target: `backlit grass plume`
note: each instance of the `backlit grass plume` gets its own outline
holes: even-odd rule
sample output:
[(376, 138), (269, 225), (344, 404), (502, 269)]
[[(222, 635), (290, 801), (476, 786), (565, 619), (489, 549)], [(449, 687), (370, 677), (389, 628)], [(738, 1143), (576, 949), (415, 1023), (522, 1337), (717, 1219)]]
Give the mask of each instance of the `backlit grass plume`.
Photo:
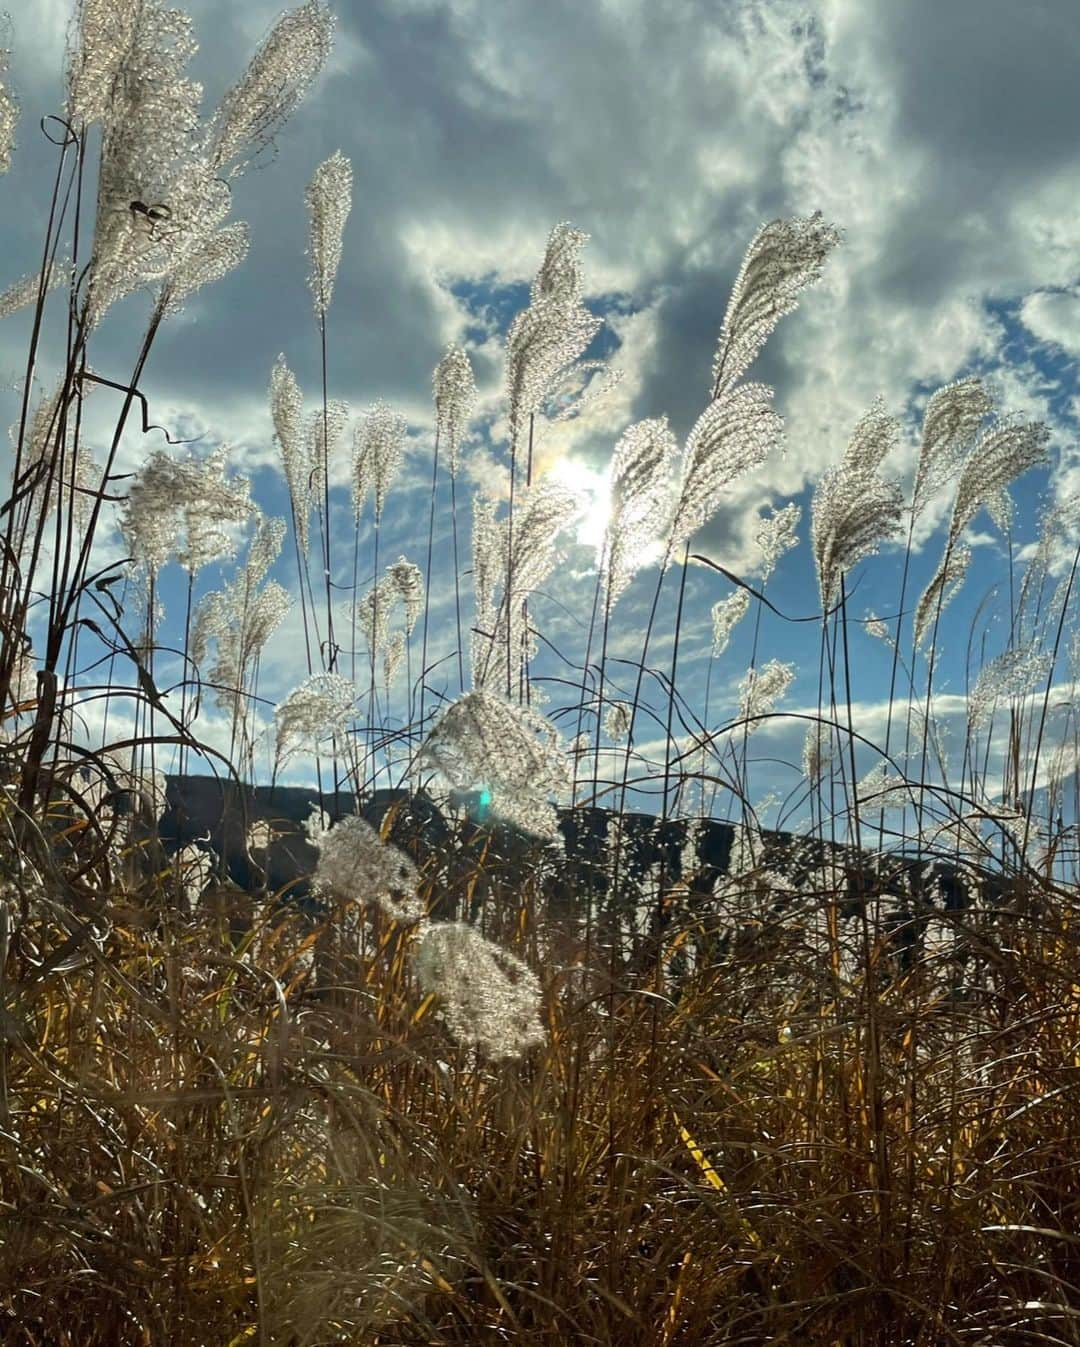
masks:
[(567, 788), (571, 772), (557, 732), (550, 722), (530, 707), (518, 705), (483, 689), (462, 695), (442, 712), (423, 746), (423, 758), (459, 790), (485, 790), (490, 793), (491, 812), (537, 836), (552, 838), (558, 837), (557, 817), (549, 799)]
[(440, 1013), (454, 1038), (461, 1044), (475, 1046), (493, 1061), (518, 1058), (530, 1048), (543, 1043), (545, 1035), (539, 1018), (541, 990), (538, 978), (522, 960), (486, 938), (471, 925), (459, 922), (428, 924), (423, 930), (413, 958), (421, 990), (436, 997)]
[(877, 552), (883, 540), (892, 537), (899, 525), (903, 502), (899, 487), (880, 478), (877, 468), (898, 441), (899, 429), (895, 419), (886, 414), (880, 398), (855, 426), (841, 463), (826, 470), (813, 493), (811, 540), (823, 606), (827, 608), (836, 600), (841, 577), (860, 561)]
[(0, 175), (9, 169), (14, 142), (15, 130), (18, 120), (18, 106), (7, 83), (8, 69), (10, 51), (8, 46), (10, 25), (5, 16), (0, 16)]
[(311, 266), (309, 284), (317, 316), (324, 316), (330, 304), (342, 253), (343, 233), (352, 204), (352, 170), (350, 160), (339, 151), (319, 165), (306, 191), (306, 202), (309, 219), (309, 255)]

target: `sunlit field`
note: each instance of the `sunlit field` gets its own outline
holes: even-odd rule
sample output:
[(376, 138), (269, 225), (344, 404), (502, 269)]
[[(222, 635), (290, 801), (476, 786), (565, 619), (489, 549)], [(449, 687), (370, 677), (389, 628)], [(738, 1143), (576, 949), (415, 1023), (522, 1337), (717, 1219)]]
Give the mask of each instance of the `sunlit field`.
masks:
[[(280, 16), (219, 103), (202, 98), (192, 20), (154, 0), (76, 0), (52, 114), (34, 124), (19, 114), (19, 48), (29, 12), (0, 30), (0, 192), (12, 237), (33, 219), (35, 269), (0, 294), (3, 352), (17, 352), (0, 570), (0, 1342), (40, 1347), (594, 1344), (598, 1347), (909, 1347), (1080, 1344), (1080, 965), (1077, 888), (1080, 499), (1057, 431), (973, 366), (912, 392), (903, 408), (876, 396), (838, 434), (830, 462), (798, 472), (801, 441), (769, 376), (786, 327), (838, 302), (826, 283), (855, 233), (812, 208), (748, 228), (716, 306), (711, 367), (692, 414), (648, 402), (627, 297), (590, 280), (589, 222), (546, 221), (530, 235), (531, 285), (496, 268), (438, 283), (455, 326), (424, 387), (376, 398), (348, 354), (360, 313), (346, 268), (377, 186), (354, 172), (348, 137), (293, 182), (275, 157), (330, 80), (344, 21), (315, 0)], [(155, 360), (221, 338), (237, 364), (217, 371), (266, 423), (265, 443), (235, 443), (154, 378)], [(231, 280), (255, 268), (260, 233), (279, 249), (260, 286), (307, 284), (307, 305), (273, 341), (283, 352), (249, 382)], [(266, 211), (247, 225), (233, 209), (256, 171), (305, 211), (306, 239)], [(764, 482), (784, 461), (804, 486), (786, 498)]]

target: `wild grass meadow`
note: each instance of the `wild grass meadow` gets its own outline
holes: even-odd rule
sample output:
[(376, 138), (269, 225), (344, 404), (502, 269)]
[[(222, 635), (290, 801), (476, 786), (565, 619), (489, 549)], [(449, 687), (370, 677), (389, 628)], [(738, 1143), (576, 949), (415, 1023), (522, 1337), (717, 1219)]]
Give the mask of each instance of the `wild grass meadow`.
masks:
[[(449, 345), (433, 372), (431, 435), (385, 400), (357, 411), (334, 395), (331, 356), (352, 321), (334, 295), (357, 185), (341, 151), (276, 190), (303, 195), (310, 234), (294, 253), (311, 291), (307, 330), (282, 333), (281, 346), (314, 352), (322, 379), (304, 390), (284, 354), (264, 374), (277, 466), (274, 509), (229, 454), (190, 436), (143, 389), (157, 349), (188, 303), (208, 304), (249, 250), (248, 226), (231, 215), (237, 180), (267, 156), (331, 56), (336, 21), (320, 0), (284, 13), (215, 111), (190, 76), (192, 23), (157, 0), (76, 0), (57, 111), (38, 126), (18, 120), (18, 47), (0, 62), (0, 171), (18, 150), (48, 168), (38, 269), (0, 294), (0, 317), (26, 333), (0, 550), (0, 1342), (38, 1347), (515, 1344), (998, 1347), (1080, 1343), (1080, 954), (1076, 938), (1080, 496), (1052, 499), (1024, 549), (1014, 545), (1013, 483), (1051, 465), (1048, 428), (1000, 404), (977, 375), (943, 384), (925, 400), (910, 483), (886, 470), (902, 427), (880, 398), (850, 428), (805, 509), (782, 502), (758, 523), (756, 570), (736, 575), (696, 542), (739, 482), (783, 451), (784, 417), (754, 363), (791, 312), (826, 301), (815, 288), (845, 240), (821, 213), (772, 219), (751, 232), (718, 326), (710, 386), (685, 439), (661, 416), (612, 425), (573, 649), (553, 635), (551, 591), (581, 537), (582, 495), (540, 442), (607, 396), (619, 377), (586, 298), (586, 232), (554, 222), (528, 294), (502, 334), (503, 406), (480, 433), (469, 341)], [(804, 746), (778, 809), (757, 787), (770, 727), (784, 722)], [(887, 718), (877, 740), (856, 728), (853, 690), (869, 658), (888, 670)], [(770, 583), (808, 540), (814, 602), (791, 612)], [(424, 474), (405, 555), (385, 535), (404, 471)], [(944, 742), (941, 663), (967, 664), (958, 742)], [(813, 703), (794, 699), (788, 635), (813, 632)], [(295, 675), (285, 695), (268, 692), (261, 658), (287, 631)], [(196, 777), (229, 824), (182, 828)], [(989, 580), (974, 524), (1008, 539), (1006, 573)], [(687, 587), (704, 574), (715, 587), (709, 631), (688, 618)], [(853, 593), (877, 566), (893, 597), (869, 615)], [(754, 632), (750, 665), (732, 668), (729, 642), (737, 627)], [(104, 328), (127, 341), (128, 363), (98, 362)], [(684, 669), (705, 643), (708, 682), (690, 692)], [(928, 584), (909, 566), (930, 517)], [(481, 450), (495, 466), (483, 491), (467, 464)]]

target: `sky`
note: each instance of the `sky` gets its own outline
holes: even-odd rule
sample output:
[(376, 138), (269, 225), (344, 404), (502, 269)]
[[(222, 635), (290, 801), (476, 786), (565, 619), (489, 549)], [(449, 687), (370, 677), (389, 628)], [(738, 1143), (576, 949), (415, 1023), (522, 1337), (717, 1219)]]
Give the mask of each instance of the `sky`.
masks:
[[(482, 396), (462, 468), (462, 490), (505, 491), (504, 338), (557, 222), (568, 220), (591, 236), (583, 255), (586, 305), (607, 321), (597, 351), (623, 372), (619, 385), (575, 420), (548, 430), (537, 462), (578, 485), (594, 485), (623, 429), (641, 418), (666, 416), (680, 444), (706, 404), (719, 327), (744, 250), (762, 222), (819, 211), (844, 232), (823, 277), (773, 335), (749, 376), (771, 384), (786, 426), (786, 449), (737, 485), (692, 549), (753, 582), (761, 559), (753, 536), (761, 510), (795, 501), (803, 508), (799, 548), (782, 561), (766, 593), (782, 613), (804, 617), (821, 610), (807, 538), (812, 490), (877, 396), (903, 422), (902, 440), (885, 471), (909, 490), (925, 398), (949, 380), (981, 374), (1000, 412), (1047, 423), (1052, 461), (1016, 484), (1015, 557), (1036, 538), (1039, 507), (1080, 487), (1076, 361), (1080, 353), (1080, 163), (1073, 134), (1080, 112), (1080, 11), (1071, 0), (908, 0), (545, 0), (370, 0), (338, 4), (335, 53), (265, 164), (235, 183), (233, 217), (251, 222), (251, 251), (240, 269), (198, 294), (162, 332), (141, 383), (155, 421), (208, 449), (224, 442), (265, 510), (287, 509), (266, 394), (272, 363), (282, 351), (312, 403), (319, 386), (319, 342), (306, 283), (304, 187), (318, 163), (340, 148), (353, 164), (353, 204), (328, 326), (329, 393), (358, 411), (383, 398), (408, 419), (410, 452), (381, 529), (380, 558), (424, 560), (433, 429), (431, 373), (449, 341), (468, 348)], [(22, 108), (15, 157), (2, 182), (2, 285), (36, 268), (55, 153), (37, 123), (62, 106), (65, 0), (13, 0), (10, 81)], [(1007, 638), (1007, 545), (983, 513), (966, 534), (976, 556), (941, 657), (940, 715), (963, 739), (966, 639), (974, 622), (996, 652)], [(274, 3), (189, 3), (200, 48), (191, 66), (210, 112), (280, 12)], [(594, 577), (585, 518), (533, 616), (552, 645), (581, 659)], [(688, 573), (679, 651), (679, 693), (702, 714), (711, 639), (708, 608), (731, 590), (720, 574), (698, 565)], [(762, 615), (756, 658), (793, 660), (801, 671), (781, 709), (803, 713), (816, 708), (819, 627)], [(856, 729), (880, 741), (888, 708), (889, 650), (857, 631), (852, 693)], [(753, 735), (755, 795), (798, 789), (803, 722), (780, 720)], [(851, 576), (851, 616), (895, 612), (903, 550), (890, 545)], [(91, 358), (104, 377), (126, 380), (147, 298), (136, 295), (101, 327)], [(454, 649), (446, 482), (439, 495), (431, 651), (440, 658)], [(755, 638), (753, 612), (709, 675), (711, 724), (731, 717)], [(297, 615), (271, 640), (260, 666), (260, 693), (274, 700), (304, 678)], [(0, 414), (15, 420), (30, 322), (25, 313), (0, 322)], [(648, 570), (620, 602), (611, 654), (635, 659), (656, 577)], [(940, 499), (915, 533), (911, 592), (917, 595), (939, 562), (948, 498)], [(651, 658), (669, 661), (678, 575), (669, 574)], [(351, 519), (345, 462), (334, 479), (332, 515), (346, 537)], [(161, 440), (128, 433), (121, 460), (132, 471)], [(89, 434), (107, 425), (110, 393), (88, 401)], [(570, 676), (547, 654), (536, 661), (537, 680)], [(47, 329), (42, 370), (59, 351), (59, 323)], [(287, 551), (273, 574), (295, 590)], [(175, 577), (162, 586), (173, 610), (183, 587)], [(208, 713), (202, 728), (217, 743), (223, 726)], [(438, 686), (453, 697), (456, 674)]]

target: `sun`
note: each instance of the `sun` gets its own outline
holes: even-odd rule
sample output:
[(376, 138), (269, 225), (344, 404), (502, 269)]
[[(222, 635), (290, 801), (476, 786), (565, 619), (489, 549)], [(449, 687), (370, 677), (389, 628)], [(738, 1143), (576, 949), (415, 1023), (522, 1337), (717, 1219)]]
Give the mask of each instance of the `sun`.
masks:
[(576, 541), (600, 553), (610, 515), (611, 494), (608, 471), (599, 471), (575, 459), (563, 458), (554, 464), (549, 471), (551, 476), (579, 496), (581, 503), (581, 511), (576, 523)]

